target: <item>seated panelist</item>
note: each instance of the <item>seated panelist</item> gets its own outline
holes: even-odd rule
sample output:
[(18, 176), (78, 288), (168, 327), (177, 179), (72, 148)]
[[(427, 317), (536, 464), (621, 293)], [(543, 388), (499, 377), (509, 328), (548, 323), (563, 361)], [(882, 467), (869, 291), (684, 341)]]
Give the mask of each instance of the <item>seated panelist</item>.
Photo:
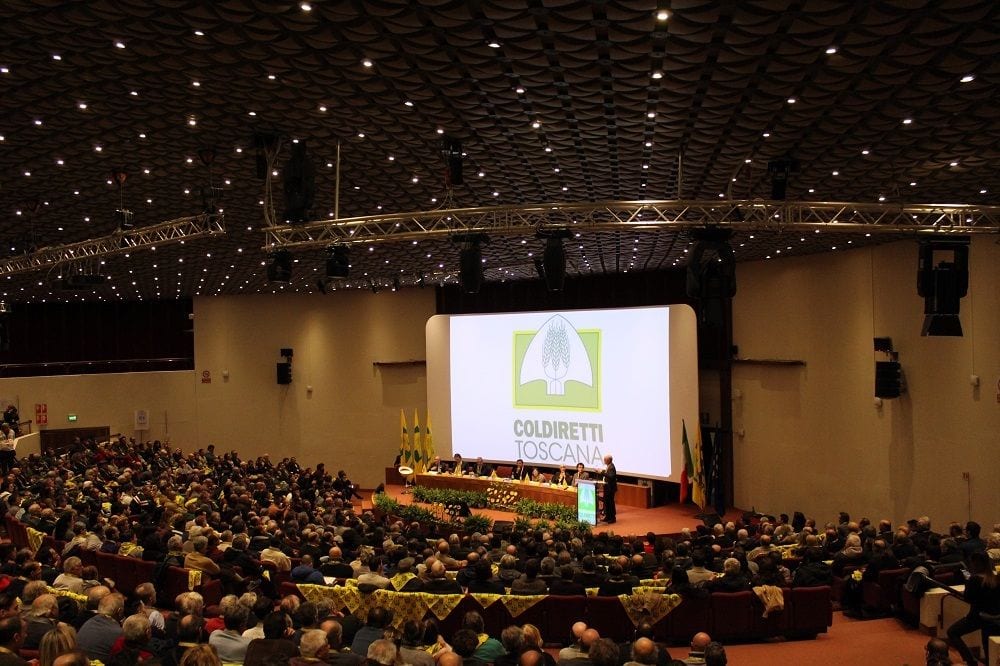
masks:
[(435, 456), (431, 464), (427, 467), (427, 472), (443, 473), (447, 470), (443, 465), (440, 456)]
[(587, 480), (591, 478), (589, 474), (585, 469), (583, 463), (578, 463), (576, 467), (576, 472), (573, 478), (573, 485), (577, 487), (579, 480)]
[(552, 477), (552, 483), (556, 485), (569, 485), (571, 481), (571, 476), (567, 472), (564, 465), (560, 465), (558, 473)]
[(521, 481), (528, 479), (528, 469), (525, 467), (523, 459), (518, 459), (511, 471), (509, 479)]
[(489, 476), (493, 471), (492, 466), (483, 462), (483, 457), (478, 457), (475, 463), (471, 464), (469, 467), (470, 472), (477, 477)]
[(454, 459), (451, 471), (454, 475), (459, 476), (465, 472), (462, 456), (457, 453), (454, 455)]

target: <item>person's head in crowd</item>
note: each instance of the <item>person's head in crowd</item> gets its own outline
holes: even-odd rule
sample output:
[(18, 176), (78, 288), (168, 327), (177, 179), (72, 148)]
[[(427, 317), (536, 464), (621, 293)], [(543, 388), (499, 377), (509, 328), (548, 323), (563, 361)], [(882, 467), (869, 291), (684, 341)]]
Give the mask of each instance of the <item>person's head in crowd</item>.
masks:
[(300, 654), (303, 658), (322, 661), (330, 649), (327, 633), (319, 629), (309, 629), (302, 633), (299, 646)]
[(442, 653), (436, 660), (437, 662), (437, 666), (463, 666), (463, 659), (460, 655), (453, 651), (442, 651)]
[(0, 595), (0, 619), (19, 615), (21, 608), (21, 602), (17, 595), (9, 592), (2, 592)]
[(381, 666), (394, 666), (397, 656), (397, 647), (391, 640), (383, 639), (379, 639), (374, 641), (369, 645), (367, 653), (367, 659), (369, 663)]
[(388, 609), (379, 606), (375, 606), (368, 612), (367, 619), (367, 625), (378, 629), (388, 627), (392, 620), (392, 612)]
[(472, 657), (478, 647), (478, 635), (473, 631), (469, 629), (461, 629), (456, 631), (451, 640), (450, 644), (453, 650), (464, 659), (468, 659)]
[(544, 655), (537, 650), (531, 650), (530, 649), (522, 651), (518, 659), (518, 666), (544, 666)]
[(712, 641), (705, 647), (704, 656), (706, 666), (726, 666), (727, 662), (727, 658), (725, 650), (721, 643), (716, 641)]
[(527, 623), (522, 626), (522, 641), (523, 649), (528, 649), (543, 650), (543, 638), (539, 629), (533, 624)]
[(521, 652), (523, 645), (523, 633), (522, 628), (516, 625), (511, 625), (502, 630), (500, 637), (501, 644), (509, 655), (515, 655)]
[(296, 611), (294, 619), (296, 625), (302, 629), (310, 629), (315, 628), (318, 622), (317, 609), (316, 605), (310, 602), (303, 602)]
[(42, 637), (39, 644), (39, 666), (51, 666), (58, 656), (77, 650), (77, 637), (75, 629), (67, 624), (60, 624), (46, 632)]
[[(46, 582), (42, 580), (30, 580), (24, 587), (21, 594), (22, 606), (31, 606), (37, 598), (48, 593), (48, 586)], [(39, 572), (41, 571), (41, 565), (34, 561), (33, 565), (36, 565)]]
[(654, 641), (647, 637), (640, 637), (633, 643), (631, 651), (631, 657), (632, 661), (640, 664), (649, 665), (657, 664), (658, 660), (658, 649)]
[(25, 629), (23, 621), (19, 615), (4, 616), (0, 621), (0, 645), (16, 654), (24, 638)]
[(619, 647), (612, 639), (600, 638), (591, 646), (588, 652), (588, 657), (595, 666), (618, 666), (619, 662)]
[(952, 664), (949, 652), (949, 647), (947, 642), (939, 638), (931, 638), (925, 646), (926, 666), (944, 666)]
[(472, 630), (476, 635), (485, 633), (485, 623), (481, 614), (476, 611), (467, 611), (463, 617), (461, 628)]
[(290, 619), (285, 613), (278, 611), (273, 611), (266, 616), (263, 621), (263, 627), (264, 638), (273, 640), (284, 638), (288, 635), (291, 625)]
[(148, 617), (142, 613), (136, 613), (126, 618), (122, 624), (123, 634), (124, 639), (127, 645), (134, 646), (142, 646), (149, 642), (152, 635), (152, 629)]
[(189, 614), (181, 617), (178, 622), (177, 637), (178, 641), (184, 643), (201, 643), (205, 639), (204, 634), (204, 630), (205, 622), (204, 618), (197, 614)]
[(214, 647), (206, 644), (189, 647), (184, 653), (179, 663), (179, 666), (223, 666)]
[(58, 619), (59, 608), (57, 597), (53, 594), (42, 594), (34, 599), (30, 607), (29, 615), (36, 618), (45, 618)]
[(98, 605), (98, 613), (120, 622), (124, 614), (124, 596), (118, 593), (112, 593), (102, 598)]
[(581, 647), (584, 651), (588, 651), (596, 641), (600, 639), (600, 635), (598, 631), (592, 627), (588, 627), (581, 635), (580, 641)]

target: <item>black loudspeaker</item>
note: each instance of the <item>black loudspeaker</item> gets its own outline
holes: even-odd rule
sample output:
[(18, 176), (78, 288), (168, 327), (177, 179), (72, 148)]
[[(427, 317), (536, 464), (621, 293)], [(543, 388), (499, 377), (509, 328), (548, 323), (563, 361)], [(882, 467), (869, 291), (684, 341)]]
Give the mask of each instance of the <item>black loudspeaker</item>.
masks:
[(471, 247), (463, 248), (460, 252), (460, 281), (463, 292), (469, 294), (477, 294), (480, 290), (483, 276), (482, 269), (482, 254), (481, 249), (477, 244)]
[(789, 158), (775, 159), (768, 162), (768, 171), (772, 178), (772, 183), (771, 200), (784, 200), (790, 175), (799, 171), (799, 161)]
[(877, 361), (875, 371), (875, 397), (892, 399), (900, 397), (902, 390), (902, 376), (900, 363), (896, 361)]
[(921, 336), (962, 336), (962, 329), (959, 317), (961, 299), (967, 295), (969, 278), (968, 266), (969, 244), (968, 236), (957, 238), (925, 241), (920, 244), (917, 287), (919, 295), (924, 298), (924, 320)]
[(566, 256), (562, 238), (547, 238), (543, 256), (543, 275), (548, 291), (563, 291), (566, 272)]
[(442, 141), (443, 151), (446, 159), (448, 171), (448, 181), (450, 185), (457, 186), (463, 184), (462, 144), (461, 140), (450, 137), (444, 137)]
[(280, 385), (287, 385), (292, 383), (292, 368), (291, 363), (285, 362), (281, 362), (276, 364), (277, 383)]
[(293, 348), (281, 348), (279, 355), (283, 357), (289, 358), (293, 357)]

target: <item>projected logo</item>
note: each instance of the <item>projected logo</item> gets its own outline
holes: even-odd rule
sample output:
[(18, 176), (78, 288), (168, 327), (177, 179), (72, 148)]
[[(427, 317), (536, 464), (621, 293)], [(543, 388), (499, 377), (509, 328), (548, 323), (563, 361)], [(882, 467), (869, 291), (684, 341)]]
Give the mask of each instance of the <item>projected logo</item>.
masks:
[(514, 331), (514, 406), (525, 408), (544, 408), (600, 411), (600, 345), (601, 335), (599, 329), (577, 329), (562, 315), (554, 315), (536, 331)]

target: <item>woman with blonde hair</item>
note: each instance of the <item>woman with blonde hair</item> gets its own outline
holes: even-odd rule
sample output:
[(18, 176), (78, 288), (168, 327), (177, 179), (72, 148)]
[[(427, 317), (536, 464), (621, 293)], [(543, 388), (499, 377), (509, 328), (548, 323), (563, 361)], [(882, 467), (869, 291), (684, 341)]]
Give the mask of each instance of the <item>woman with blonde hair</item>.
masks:
[(555, 666), (557, 661), (547, 652), (543, 648), (544, 642), (539, 629), (531, 623), (522, 625), (522, 652), (533, 650), (540, 652), (543, 657), (543, 663), (547, 666)]
[(40, 640), (39, 649), (39, 666), (52, 666), (57, 657), (74, 651), (78, 648), (76, 631), (72, 626), (60, 623), (54, 628), (45, 633)]
[(221, 666), (221, 662), (215, 648), (206, 644), (201, 644), (189, 648), (183, 655), (178, 666)]

